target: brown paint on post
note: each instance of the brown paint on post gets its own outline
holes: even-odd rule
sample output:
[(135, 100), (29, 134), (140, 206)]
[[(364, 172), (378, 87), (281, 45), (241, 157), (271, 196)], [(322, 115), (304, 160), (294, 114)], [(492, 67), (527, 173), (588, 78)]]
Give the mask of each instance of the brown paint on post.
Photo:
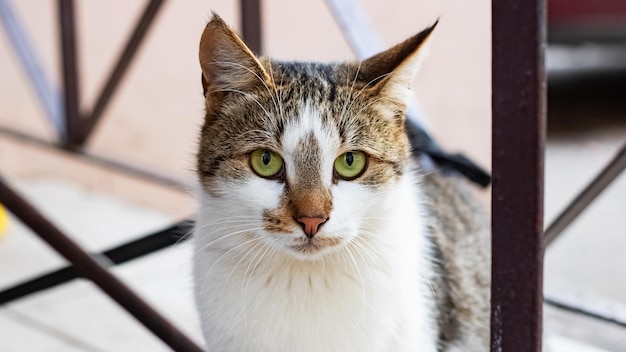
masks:
[(492, 0), (492, 154), (493, 176), (492, 203), (492, 278), (491, 351), (532, 352), (541, 351), (542, 310), (543, 234), (543, 188), (546, 98), (544, 66), (545, 31), (545, 0)]

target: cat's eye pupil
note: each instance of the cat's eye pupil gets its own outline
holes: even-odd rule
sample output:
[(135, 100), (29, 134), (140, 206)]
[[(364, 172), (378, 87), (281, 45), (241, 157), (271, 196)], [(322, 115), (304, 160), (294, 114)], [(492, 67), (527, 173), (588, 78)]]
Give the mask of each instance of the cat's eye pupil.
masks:
[(354, 157), (352, 153), (350, 152), (349, 152), (345, 154), (345, 158), (346, 164), (351, 167), (354, 161)]
[(264, 165), (268, 165), (270, 163), (271, 159), (271, 153), (267, 150), (265, 150), (262, 155), (262, 161)]

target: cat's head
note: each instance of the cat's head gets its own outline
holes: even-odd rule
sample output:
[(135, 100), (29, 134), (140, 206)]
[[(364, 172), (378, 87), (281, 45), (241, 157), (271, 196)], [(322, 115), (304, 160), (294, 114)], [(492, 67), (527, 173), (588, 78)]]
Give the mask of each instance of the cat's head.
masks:
[[(206, 116), (202, 130), (196, 169), (205, 197), (211, 201), (201, 210), (210, 213), (212, 218), (230, 218), (221, 235), (230, 235), (231, 244), (259, 241), (302, 259), (313, 259), (340, 247), (369, 231), (385, 214), (385, 208), (393, 199), (394, 188), (408, 170), (411, 160), (409, 143), (404, 128), (405, 113), (412, 78), (417, 70), (419, 51), (435, 26), (429, 28), (386, 51), (360, 62), (333, 64), (278, 62), (256, 57), (238, 36), (217, 15), (205, 27), (201, 40), (199, 57), (203, 74), (202, 81), (206, 103)], [(219, 224), (209, 231), (219, 232)]]

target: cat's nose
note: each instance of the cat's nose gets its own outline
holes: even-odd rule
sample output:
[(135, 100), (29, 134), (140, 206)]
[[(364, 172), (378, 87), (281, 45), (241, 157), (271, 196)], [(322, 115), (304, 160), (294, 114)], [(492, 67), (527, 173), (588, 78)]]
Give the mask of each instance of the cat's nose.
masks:
[(314, 237), (318, 230), (320, 226), (329, 219), (325, 217), (299, 217), (295, 220), (300, 223), (307, 237), (310, 238)]

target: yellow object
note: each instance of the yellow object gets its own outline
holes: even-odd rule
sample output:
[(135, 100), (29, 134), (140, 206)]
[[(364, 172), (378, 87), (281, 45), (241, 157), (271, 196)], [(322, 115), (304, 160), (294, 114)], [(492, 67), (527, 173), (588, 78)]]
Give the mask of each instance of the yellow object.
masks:
[(0, 204), (0, 236), (1, 238), (6, 229), (8, 224), (8, 215), (4, 208)]

